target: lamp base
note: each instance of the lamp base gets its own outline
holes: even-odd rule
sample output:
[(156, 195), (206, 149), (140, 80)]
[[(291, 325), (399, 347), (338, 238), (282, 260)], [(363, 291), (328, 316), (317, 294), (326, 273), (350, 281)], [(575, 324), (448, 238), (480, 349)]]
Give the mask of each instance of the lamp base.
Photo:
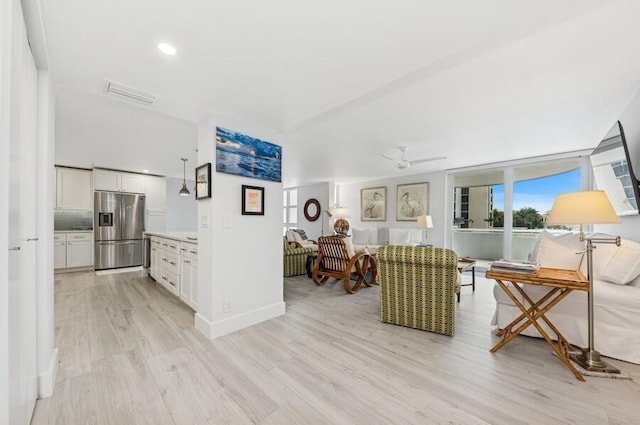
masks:
[(600, 354), (597, 350), (590, 350), (587, 348), (582, 348), (580, 352), (576, 352), (570, 353), (569, 357), (584, 369), (588, 371), (619, 374), (620, 370), (610, 365), (602, 360)]

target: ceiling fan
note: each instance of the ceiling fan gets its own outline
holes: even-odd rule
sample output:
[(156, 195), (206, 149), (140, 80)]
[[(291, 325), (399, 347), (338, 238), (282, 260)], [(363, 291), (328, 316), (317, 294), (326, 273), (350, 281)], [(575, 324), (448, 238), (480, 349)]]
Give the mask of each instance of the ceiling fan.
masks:
[(428, 162), (437, 160), (446, 159), (447, 158), (443, 156), (437, 157), (433, 157), (411, 160), (406, 159), (406, 152), (409, 148), (406, 146), (397, 146), (401, 153), (401, 158), (397, 159), (390, 157), (384, 154), (379, 154), (384, 158), (396, 162), (396, 167), (399, 169), (408, 169), (413, 165)]

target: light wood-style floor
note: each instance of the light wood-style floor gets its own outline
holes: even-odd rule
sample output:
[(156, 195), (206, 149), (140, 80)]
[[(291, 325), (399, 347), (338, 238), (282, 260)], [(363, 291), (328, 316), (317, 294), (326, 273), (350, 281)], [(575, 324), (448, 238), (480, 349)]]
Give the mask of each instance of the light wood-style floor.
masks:
[(479, 278), (475, 294), (465, 286), (457, 314), (456, 335), (450, 337), (379, 323), (379, 287), (364, 288), (356, 295), (347, 295), (339, 282), (318, 287), (305, 277), (285, 278), (286, 315), (209, 342), (193, 328), (193, 312), (139, 272), (101, 276), (85, 272), (56, 275), (56, 345), (59, 349), (59, 370), (54, 396), (38, 401), (32, 424), (94, 424), (98, 425), (151, 424), (252, 424), (271, 425), (302, 424), (544, 424), (640, 424), (640, 366), (616, 361), (611, 362), (635, 377), (633, 381), (586, 377), (586, 384), (576, 380), (542, 340), (520, 336), (495, 355), (488, 350), (497, 340), (489, 323), (493, 312), (492, 284)]

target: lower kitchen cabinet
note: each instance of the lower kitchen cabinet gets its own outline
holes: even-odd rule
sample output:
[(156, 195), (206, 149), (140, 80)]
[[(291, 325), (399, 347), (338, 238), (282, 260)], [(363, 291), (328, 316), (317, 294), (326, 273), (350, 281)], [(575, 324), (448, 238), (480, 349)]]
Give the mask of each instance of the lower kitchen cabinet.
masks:
[(72, 232), (64, 233), (58, 232), (54, 234), (54, 269), (59, 270), (67, 268), (72, 268), (89, 267), (93, 266), (93, 232)]
[(197, 297), (198, 293), (197, 280), (197, 259), (198, 249), (197, 244), (188, 242), (179, 242), (174, 239), (155, 236), (152, 234), (150, 238), (150, 258), (149, 275), (169, 291), (180, 298), (183, 302), (195, 310), (197, 309)]
[(195, 310), (197, 310), (197, 295), (198, 291), (197, 280), (197, 260), (189, 258), (181, 258), (181, 279), (180, 298), (188, 305)]

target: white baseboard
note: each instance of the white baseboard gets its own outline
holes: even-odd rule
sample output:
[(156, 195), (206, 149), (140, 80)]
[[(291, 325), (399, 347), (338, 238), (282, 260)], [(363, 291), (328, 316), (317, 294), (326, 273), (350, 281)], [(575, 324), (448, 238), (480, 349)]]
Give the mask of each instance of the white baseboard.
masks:
[(197, 330), (208, 338), (212, 340), (212, 335), (213, 323), (209, 321), (198, 313), (196, 311), (195, 318), (195, 323), (194, 325)]
[(131, 272), (140, 271), (144, 270), (142, 266), (136, 266), (132, 267), (129, 267), (113, 269), (100, 270), (96, 270), (95, 273), (98, 276), (113, 274), (122, 273), (126, 273)]
[(38, 398), (44, 398), (49, 397), (53, 394), (57, 372), (58, 366), (58, 350), (59, 349), (55, 348), (52, 353), (49, 365), (46, 371), (38, 376)]
[(210, 339), (216, 338), (277, 317), (285, 314), (286, 308), (285, 302), (281, 302), (270, 305), (251, 311), (243, 313), (215, 322), (211, 322), (196, 313), (195, 322), (195, 327), (202, 333)]

